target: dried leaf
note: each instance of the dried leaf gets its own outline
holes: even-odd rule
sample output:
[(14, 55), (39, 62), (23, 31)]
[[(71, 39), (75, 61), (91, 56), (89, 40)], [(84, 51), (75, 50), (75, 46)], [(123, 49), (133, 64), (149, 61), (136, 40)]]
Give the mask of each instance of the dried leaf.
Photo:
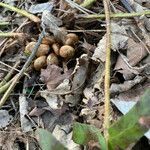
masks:
[(20, 113), (20, 117), (21, 127), (22, 131), (25, 132), (32, 131), (33, 124), (24, 116), (27, 115), (29, 110), (28, 109), (29, 106), (28, 101), (27, 101), (25, 96), (23, 95), (22, 94), (19, 98), (19, 104), (20, 108), (19, 109)]
[(54, 129), (52, 134), (56, 137), (56, 139), (62, 143), (62, 144), (66, 146), (67, 149), (68, 147), (68, 150), (80, 150), (80, 145), (77, 144), (73, 142), (72, 137), (72, 132), (70, 132), (71, 130), (71, 124), (67, 125), (65, 125), (59, 126), (61, 125), (56, 125)]
[(72, 74), (72, 81), (71, 92), (72, 90), (71, 94), (65, 96), (65, 100), (63, 100), (67, 103), (69, 103), (69, 106), (73, 106), (77, 105), (80, 99), (81, 99), (81, 95), (83, 91), (84, 84), (86, 80), (87, 76), (89, 61), (88, 56), (85, 54), (84, 54), (79, 58), (77, 59), (77, 63), (74, 70)]
[(144, 81), (145, 77), (140, 76), (136, 76), (133, 80), (129, 80), (124, 82), (125, 83), (120, 84), (112, 83), (110, 89), (110, 91), (113, 95), (115, 93), (119, 93), (130, 90), (131, 88), (135, 86), (135, 85), (140, 83)]
[[(70, 89), (75, 91), (73, 91), (73, 93), (77, 93), (78, 94), (82, 93), (82, 89), (84, 85), (85, 80), (86, 80), (88, 68), (89, 62), (88, 56), (85, 54), (83, 54), (78, 60), (77, 58), (77, 63), (74, 70), (72, 74), (73, 78), (72, 76), (72, 89)], [(76, 90), (73, 89), (78, 89)]]
[(47, 29), (48, 29), (53, 33), (57, 40), (58, 38), (59, 40), (64, 42), (66, 37), (66, 33), (67, 34), (64, 30), (62, 30), (58, 27), (62, 25), (62, 21), (58, 18), (51, 14), (49, 11), (45, 10), (44, 12), (43, 10), (42, 16), (42, 20), (41, 18), (43, 25), (45, 25)]
[(45, 98), (46, 101), (50, 107), (51, 108), (54, 110), (61, 109), (63, 105), (63, 101), (60, 100), (58, 96), (54, 94), (48, 93), (48, 91), (41, 91), (40, 93), (43, 98)]
[(46, 10), (50, 12), (52, 11), (53, 7), (53, 2), (48, 2), (44, 3), (32, 5), (31, 6), (28, 11), (33, 14), (40, 13), (44, 11), (45, 10)]
[(63, 73), (62, 74), (63, 70), (61, 68), (55, 65), (51, 65), (49, 64), (46, 69), (42, 69), (41, 71), (41, 75), (39, 76), (41, 76), (41, 80), (46, 83), (48, 90), (50, 90), (54, 89), (62, 82), (63, 82), (64, 79), (69, 79), (71, 75), (71, 72), (73, 71), (69, 70), (67, 71), (69, 72)]
[(34, 107), (33, 109), (29, 114), (29, 116), (37, 116), (38, 117), (42, 115), (46, 110), (42, 109), (43, 108)]
[(127, 56), (124, 56), (124, 55), (120, 53), (120, 55), (117, 60), (114, 70), (116, 70), (118, 72), (122, 73), (125, 80), (128, 80), (132, 78), (133, 76), (134, 78), (134, 74), (139, 74), (143, 69), (144, 68), (133, 67), (136, 65), (147, 55), (147, 52), (144, 46), (140, 43), (136, 43), (133, 39), (129, 39), (127, 43)]
[(0, 129), (5, 127), (10, 124), (11, 120), (12, 120), (12, 116), (10, 115), (9, 114), (7, 110), (0, 110)]
[[(127, 34), (124, 26), (120, 26), (116, 23), (112, 22), (114, 23), (111, 23), (111, 28), (112, 32), (111, 37), (112, 38), (111, 41), (112, 46), (110, 47), (115, 51), (121, 49), (123, 49), (125, 46), (128, 39), (128, 37), (123, 34)], [(106, 33), (101, 40), (99, 42), (97, 48), (96, 48), (94, 53), (92, 57), (93, 61), (94, 60), (105, 62), (105, 58), (106, 52), (105, 47), (106, 49)]]
[(137, 43), (132, 39), (131, 38), (128, 40), (127, 47), (127, 54), (128, 62), (131, 66), (135, 66), (137, 64), (147, 55), (147, 51), (146, 50), (142, 44), (143, 43)]

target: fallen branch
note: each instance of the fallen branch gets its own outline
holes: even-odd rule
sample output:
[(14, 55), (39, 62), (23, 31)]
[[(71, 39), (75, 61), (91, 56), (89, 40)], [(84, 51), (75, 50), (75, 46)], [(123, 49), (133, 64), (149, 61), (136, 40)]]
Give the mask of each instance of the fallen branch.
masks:
[(34, 15), (27, 12), (28, 11), (22, 10), (21, 10), (13, 6), (11, 6), (7, 4), (0, 2), (0, 6), (3, 7), (4, 7), (10, 10), (22, 15), (29, 18), (31, 20), (35, 22), (40, 22), (40, 19)]
[[(139, 12), (125, 13), (110, 14), (110, 18), (129, 18), (136, 17), (144, 15), (150, 15), (150, 11), (148, 9), (147, 11)], [(92, 19), (104, 19), (105, 18), (105, 14), (94, 14), (90, 15), (83, 15), (78, 18)]]

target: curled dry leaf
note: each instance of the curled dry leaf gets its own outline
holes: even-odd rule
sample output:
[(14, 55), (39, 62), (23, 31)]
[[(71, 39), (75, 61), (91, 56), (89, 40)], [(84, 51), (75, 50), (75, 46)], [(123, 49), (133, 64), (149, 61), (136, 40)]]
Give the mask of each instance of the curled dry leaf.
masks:
[(64, 100), (67, 104), (68, 102), (70, 106), (74, 106), (78, 104), (79, 100), (81, 99), (81, 95), (83, 91), (84, 84), (86, 80), (87, 76), (89, 61), (88, 56), (84, 54), (79, 58), (77, 59), (77, 63), (74, 70), (72, 74), (72, 79), (71, 94), (69, 94), (65, 96), (65, 100)]
[(140, 83), (144, 81), (145, 79), (145, 77), (137, 76), (132, 80), (130, 80), (123, 82), (125, 83), (120, 84), (116, 84), (116, 83), (111, 84), (110, 91), (110, 93), (114, 94), (115, 93), (119, 93), (130, 90), (131, 88), (135, 86), (135, 85)]
[[(72, 93), (78, 93), (76, 94), (82, 93), (82, 89), (86, 80), (88, 71), (89, 61), (88, 56), (85, 54), (84, 54), (79, 58), (77, 59), (77, 63), (74, 70), (72, 74), (73, 78), (72, 76), (72, 89), (70, 89), (75, 91)], [(74, 90), (77, 88), (78, 88), (78, 90)]]
[(51, 65), (49, 63), (46, 69), (42, 69), (41, 71), (41, 75), (39, 76), (41, 76), (41, 80), (45, 83), (46, 83), (48, 90), (50, 90), (54, 89), (62, 82), (63, 82), (64, 79), (69, 79), (71, 75), (72, 71), (73, 70), (69, 70), (65, 73), (63, 73), (63, 70), (59, 67), (55, 65)]

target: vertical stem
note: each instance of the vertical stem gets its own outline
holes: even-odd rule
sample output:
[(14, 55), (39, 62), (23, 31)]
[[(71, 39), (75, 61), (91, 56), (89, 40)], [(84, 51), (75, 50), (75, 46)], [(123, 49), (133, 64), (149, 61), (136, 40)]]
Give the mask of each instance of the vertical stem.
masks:
[(105, 86), (104, 84), (105, 90), (104, 88), (105, 92), (105, 104), (104, 108), (105, 106), (104, 119), (104, 135), (106, 140), (107, 148), (108, 150), (108, 146), (109, 132), (108, 134), (109, 122), (110, 108), (110, 90), (109, 92), (110, 84), (110, 64), (111, 66), (110, 62), (111, 48), (111, 42), (110, 29), (111, 31), (110, 26), (110, 19), (109, 4), (109, 0), (103, 0), (104, 7), (106, 20), (106, 54), (105, 71)]

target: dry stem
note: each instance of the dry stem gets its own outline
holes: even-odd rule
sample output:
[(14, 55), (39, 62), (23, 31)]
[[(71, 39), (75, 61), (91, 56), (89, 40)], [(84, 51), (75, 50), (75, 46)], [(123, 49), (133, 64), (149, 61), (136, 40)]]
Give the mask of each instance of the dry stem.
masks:
[(10, 10), (17, 12), (17, 13), (27, 17), (31, 20), (35, 22), (40, 22), (40, 19), (34, 15), (27, 12), (28, 11), (22, 10), (21, 10), (13, 6), (11, 6), (7, 4), (0, 2), (0, 6), (4, 7)]
[(104, 83), (105, 90), (104, 88), (105, 92), (105, 103), (104, 108), (105, 106), (104, 119), (104, 137), (105, 135), (107, 149), (108, 149), (108, 145), (109, 133), (108, 134), (109, 123), (110, 107), (110, 88), (109, 90), (110, 86), (110, 64), (111, 66), (110, 62), (111, 48), (111, 38), (110, 33), (111, 35), (110, 20), (109, 3), (111, 1), (107, 0), (103, 0), (104, 7), (106, 19), (106, 54), (105, 71), (105, 85)]

